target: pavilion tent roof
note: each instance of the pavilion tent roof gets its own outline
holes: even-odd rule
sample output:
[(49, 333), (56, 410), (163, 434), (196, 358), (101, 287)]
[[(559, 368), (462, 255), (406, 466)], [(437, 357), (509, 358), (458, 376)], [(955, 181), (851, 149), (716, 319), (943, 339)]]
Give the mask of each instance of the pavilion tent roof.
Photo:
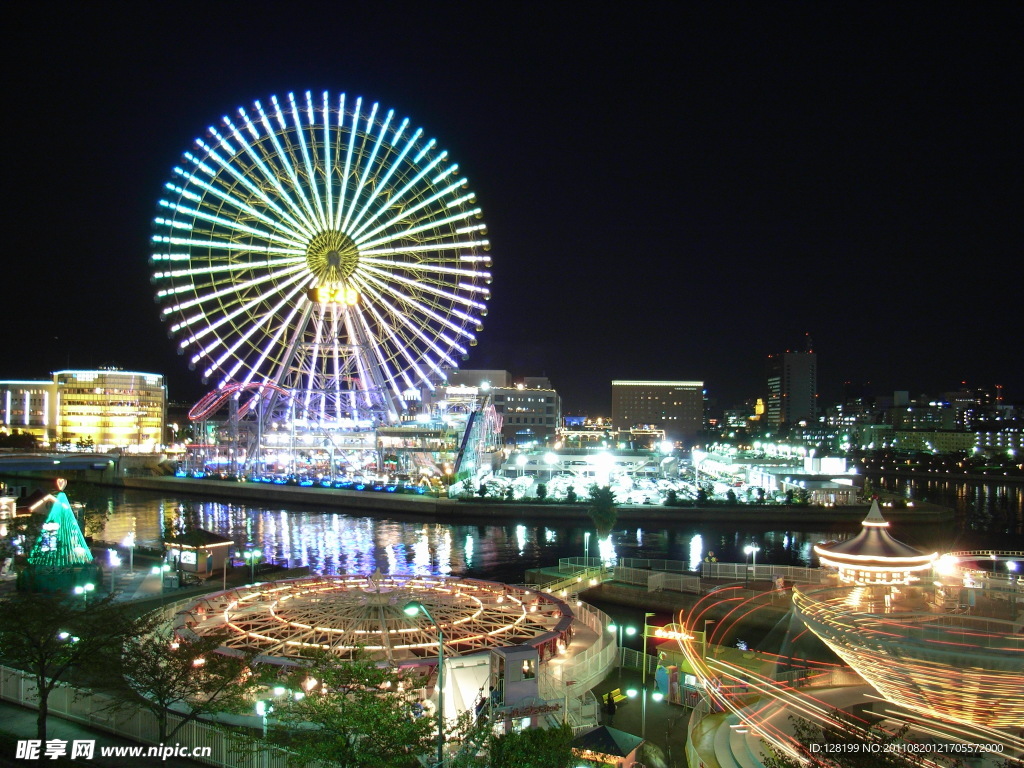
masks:
[(888, 523), (884, 519), (879, 508), (877, 500), (874, 500), (867, 516), (862, 523), (862, 531), (852, 539), (832, 545), (819, 547), (825, 553), (837, 555), (853, 555), (878, 559), (893, 558), (920, 558), (928, 556), (916, 549), (892, 537), (887, 530)]
[(627, 757), (645, 740), (631, 734), (606, 726), (599, 727), (578, 736), (570, 744), (574, 748), (617, 757)]

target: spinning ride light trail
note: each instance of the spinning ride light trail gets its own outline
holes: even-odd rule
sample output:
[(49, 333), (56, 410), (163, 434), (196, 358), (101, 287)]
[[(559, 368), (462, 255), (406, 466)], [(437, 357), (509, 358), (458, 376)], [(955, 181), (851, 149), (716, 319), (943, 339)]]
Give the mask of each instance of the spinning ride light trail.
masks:
[(267, 397), (272, 404), (284, 400), (274, 388), (253, 392), (249, 385), (268, 383), (289, 392), (302, 412), (322, 425), (352, 420), (395, 421), (422, 388), (433, 389), (467, 354), (487, 312), (491, 262), (482, 212), (457, 164), (423, 130), (363, 99), (308, 91), (254, 104), (222, 119), (184, 155), (160, 201), (151, 257), (161, 313), (181, 352), (219, 390), (232, 385), (252, 398)]

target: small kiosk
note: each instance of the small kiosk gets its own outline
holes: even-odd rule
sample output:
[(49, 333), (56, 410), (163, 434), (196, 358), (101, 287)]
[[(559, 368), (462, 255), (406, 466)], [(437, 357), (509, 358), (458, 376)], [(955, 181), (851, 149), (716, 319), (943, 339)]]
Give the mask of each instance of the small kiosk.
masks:
[(178, 537), (173, 537), (166, 540), (167, 562), (180, 571), (205, 576), (225, 568), (230, 555), (233, 540), (204, 529), (197, 529)]

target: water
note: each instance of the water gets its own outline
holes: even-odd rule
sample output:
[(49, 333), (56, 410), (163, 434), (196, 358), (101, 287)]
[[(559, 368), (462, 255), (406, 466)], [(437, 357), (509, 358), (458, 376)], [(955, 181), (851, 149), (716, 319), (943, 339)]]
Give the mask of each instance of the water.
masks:
[[(543, 524), (527, 519), (502, 525), (445, 524), (395, 516), (371, 516), (295, 508), (227, 503), (148, 492), (69, 486), (69, 497), (76, 500), (76, 491), (107, 503), (113, 511), (99, 539), (120, 542), (133, 530), (139, 545), (156, 547), (182, 514), (194, 509), (200, 526), (232, 538), (238, 546), (258, 546), (270, 560), (294, 567), (307, 566), (314, 572), (333, 574), (344, 572), (410, 574), (442, 574), (522, 583), (526, 569), (556, 565), (559, 558), (583, 555), (588, 528), (579, 521)], [(743, 547), (753, 542), (759, 546), (758, 563), (817, 566), (811, 547), (818, 542), (847, 538), (860, 530), (859, 522), (804, 525), (794, 521), (743, 525), (714, 523), (714, 509), (709, 509), (708, 521), (623, 527), (613, 533), (618, 557), (681, 560), (694, 569), (709, 549), (722, 561), (744, 561)], [(893, 524), (894, 537), (927, 551), (988, 547), (1024, 550), (1024, 486), (941, 481), (910, 481), (891, 479), (875, 482), (888, 490), (955, 508), (958, 516), (948, 523)], [(597, 556), (595, 536), (590, 537), (591, 556)]]

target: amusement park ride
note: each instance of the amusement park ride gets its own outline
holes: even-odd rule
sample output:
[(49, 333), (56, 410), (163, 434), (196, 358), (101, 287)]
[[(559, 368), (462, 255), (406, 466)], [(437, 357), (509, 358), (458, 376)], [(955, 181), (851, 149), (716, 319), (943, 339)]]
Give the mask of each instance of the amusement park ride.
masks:
[(455, 418), (442, 397), (448, 372), (466, 358), (487, 313), (491, 261), (482, 213), (458, 165), (419, 127), (359, 98), (307, 92), (256, 103), (222, 119), (182, 157), (160, 199), (152, 257), (156, 299), (178, 349), (214, 388), (188, 414), (201, 429), (190, 459), (193, 466), (229, 463), (232, 471), (244, 473), (386, 470), (449, 475), (470, 471), (474, 450), (491, 448), (495, 416), (485, 401)]

